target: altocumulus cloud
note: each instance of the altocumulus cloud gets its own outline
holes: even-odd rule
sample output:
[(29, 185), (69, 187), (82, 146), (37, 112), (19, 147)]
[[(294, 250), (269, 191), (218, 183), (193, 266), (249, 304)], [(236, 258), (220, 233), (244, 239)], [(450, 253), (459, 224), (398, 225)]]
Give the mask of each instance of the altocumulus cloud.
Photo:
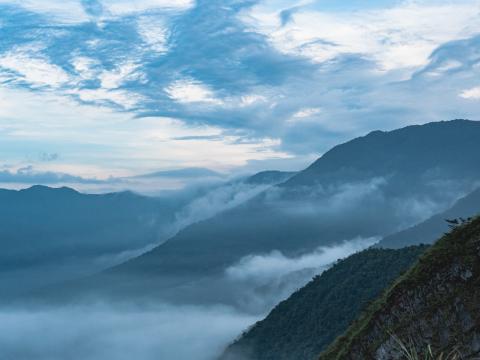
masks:
[[(243, 141), (260, 142), (266, 138), (278, 140), (270, 142), (268, 147), (299, 156), (322, 152), (337, 142), (375, 128), (387, 130), (403, 125), (452, 118), (477, 118), (480, 107), (476, 90), (479, 86), (478, 23), (479, 2), (474, 0), (457, 1), (423, 0), (412, 2), (380, 1), (367, 8), (353, 0), (341, 6), (321, 1), (287, 1), (281, 2), (245, 0), (149, 1), (86, 0), (64, 4), (55, 0), (22, 2), (1, 0), (2, 36), (0, 43), (0, 76), (3, 86), (25, 88), (29, 91), (71, 96), (79, 102), (112, 109), (138, 119), (145, 117), (174, 118), (189, 126), (212, 126), (219, 129), (218, 135), (224, 138), (235, 136)], [(259, 149), (251, 155), (252, 159), (262, 153)], [(24, 125), (32, 130), (32, 123)]]

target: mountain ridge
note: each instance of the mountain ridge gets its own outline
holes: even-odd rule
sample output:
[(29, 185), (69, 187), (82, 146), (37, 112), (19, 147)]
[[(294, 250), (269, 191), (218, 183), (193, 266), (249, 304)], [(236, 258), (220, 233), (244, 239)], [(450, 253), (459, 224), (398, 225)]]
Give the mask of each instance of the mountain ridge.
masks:
[[(480, 168), (472, 167), (470, 163), (480, 163), (480, 143), (472, 140), (480, 139), (480, 122), (462, 120), (407, 127), (390, 132), (376, 132), (335, 147), (309, 167), (277, 186), (271, 186), (251, 199), (210, 218), (188, 226), (164, 243), (143, 254), (109, 270), (106, 285), (91, 285), (95, 288), (116, 287), (114, 293), (121, 294), (126, 282), (121, 279), (131, 279), (126, 289), (127, 296), (150, 293), (156, 297), (169, 296), (191, 302), (202, 293), (206, 301), (217, 301), (225, 295), (219, 292), (220, 284), (212, 279), (223, 278), (225, 269), (249, 255), (260, 255), (276, 250), (287, 256), (295, 257), (314, 251), (317, 247), (333, 245), (356, 238), (384, 237), (404, 227), (410, 226), (427, 217), (423, 208), (417, 214), (412, 209), (418, 208), (418, 203), (435, 204), (435, 209), (443, 210), (464, 193), (469, 191), (480, 176)], [(407, 155), (419, 153), (418, 159), (405, 162), (405, 156), (396, 156), (406, 146)], [(315, 169), (311, 183), (297, 180), (311, 173)], [(326, 161), (320, 168), (333, 168), (331, 173), (319, 172), (319, 165)], [(431, 159), (445, 152), (449, 155), (431, 163)], [(386, 146), (392, 136), (396, 147)], [(458, 153), (468, 153), (468, 158), (458, 158)], [(337, 158), (344, 162), (335, 164), (332, 159)], [(385, 165), (380, 159), (389, 159)], [(135, 277), (141, 277), (141, 281), (134, 281)], [(315, 180), (317, 174), (322, 184)], [(451, 145), (444, 146), (448, 139)], [(227, 303), (236, 299), (232, 296)], [(439, 134), (439, 138), (431, 142)]]
[(410, 351), (424, 353), (428, 347), (435, 354), (447, 354), (453, 351), (461, 358), (474, 359), (480, 354), (480, 310), (479, 305), (480, 293), (479, 289), (480, 277), (480, 216), (471, 221), (456, 228), (444, 236), (421, 257), (418, 263), (398, 279), (386, 292), (367, 308), (363, 314), (324, 352), (320, 355), (319, 360), (368, 359), (386, 360), (403, 358), (405, 355), (397, 342), (401, 341), (411, 347)]
[(415, 246), (398, 250), (386, 249), (368, 249), (337, 261), (334, 265), (276, 306), (266, 317), (249, 328), (225, 350), (219, 360), (312, 360), (331, 342), (344, 331), (366, 305), (373, 300), (400, 274), (408, 269), (428, 247), (426, 246)]

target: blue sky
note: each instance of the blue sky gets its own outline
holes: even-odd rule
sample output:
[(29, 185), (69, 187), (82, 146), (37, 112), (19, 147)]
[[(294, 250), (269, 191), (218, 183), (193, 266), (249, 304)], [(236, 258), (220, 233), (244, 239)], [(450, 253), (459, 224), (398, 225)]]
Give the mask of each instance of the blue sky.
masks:
[[(13, 187), (36, 181), (44, 183), (74, 183), (85, 188), (112, 187), (120, 179), (159, 171), (200, 167), (230, 174), (267, 169), (300, 169), (335, 144), (377, 129), (387, 130), (406, 125), (458, 118), (480, 119), (480, 0), (341, 1), (271, 0), (0, 0), (0, 177), (1, 185)], [(179, 186), (169, 178), (161, 187)]]

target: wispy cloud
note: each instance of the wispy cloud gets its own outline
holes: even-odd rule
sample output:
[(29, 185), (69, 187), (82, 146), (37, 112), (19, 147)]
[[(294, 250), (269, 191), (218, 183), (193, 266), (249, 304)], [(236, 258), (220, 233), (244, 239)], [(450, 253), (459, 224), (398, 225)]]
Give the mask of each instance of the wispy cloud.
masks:
[[(242, 166), (251, 161), (296, 156), (304, 160), (320, 154), (336, 143), (374, 129), (388, 130), (403, 125), (453, 118), (479, 118), (480, 104), (476, 99), (479, 71), (478, 37), (480, 4), (478, 0), (448, 1), (439, 0), (397, 1), (377, 1), (367, 6), (357, 1), (338, 2), (326, 1), (182, 0), (174, 1), (152, 0), (91, 0), (66, 2), (0, 0), (1, 9), (0, 72), (2, 91), (16, 96), (15, 103), (22, 103), (19, 90), (38, 95), (38, 108), (46, 108), (52, 103), (41, 101), (45, 96), (72, 108), (61, 133), (66, 138), (65, 128), (72, 127), (70, 137), (61, 148), (66, 159), (78, 151), (80, 137), (86, 139), (81, 146), (91, 146), (91, 136), (95, 135), (95, 146), (116, 157), (124, 166), (114, 165), (116, 171), (145, 172), (163, 167), (205, 166), (219, 169), (224, 166), (222, 149), (235, 152), (231, 166)], [(171, 130), (162, 119), (151, 136), (145, 136), (145, 123), (167, 117), (191, 132), (161, 139), (171, 146), (152, 149), (152, 139)], [(38, 128), (44, 126), (45, 119), (31, 120), (25, 115), (15, 123), (23, 133), (37, 133), (39, 138), (51, 138), (51, 134), (40, 134)], [(9, 131), (8, 139), (19, 147), (8, 116), (1, 115), (0, 126)], [(134, 149), (117, 146), (125, 143), (125, 125), (127, 121)], [(91, 115), (94, 111), (101, 115), (110, 112), (112, 119), (105, 123), (85, 120), (104, 116)], [(137, 167), (144, 160), (137, 157), (139, 150), (151, 152), (150, 160)], [(93, 161), (97, 166), (110, 160), (99, 152)], [(190, 162), (179, 156), (187, 146), (198, 151), (189, 152)], [(177, 164), (163, 164), (167, 153)], [(204, 156), (206, 143), (211, 149), (208, 159)], [(184, 138), (183, 149), (179, 151), (179, 138)], [(216, 129), (206, 135), (200, 128)]]

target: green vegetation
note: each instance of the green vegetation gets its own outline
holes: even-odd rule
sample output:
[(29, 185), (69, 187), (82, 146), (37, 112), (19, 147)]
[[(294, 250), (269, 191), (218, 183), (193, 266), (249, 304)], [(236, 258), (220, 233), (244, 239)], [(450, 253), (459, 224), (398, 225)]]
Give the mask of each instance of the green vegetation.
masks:
[(392, 335), (393, 338), (397, 345), (398, 349), (401, 353), (405, 360), (459, 360), (460, 358), (458, 353), (456, 350), (452, 350), (451, 352), (446, 355), (443, 353), (438, 354), (440, 355), (435, 355), (430, 345), (429, 344), (423, 353), (419, 353), (413, 344), (411, 340), (409, 344), (405, 343), (396, 336)]
[(399, 274), (408, 269), (425, 250), (427, 246), (416, 246), (399, 250), (369, 249), (353, 255), (336, 263), (333, 267), (316, 277), (307, 285), (282, 302), (270, 313), (266, 319), (257, 323), (226, 351), (222, 359), (236, 359), (245, 357), (251, 360), (290, 360), (313, 359), (338, 335), (342, 333), (366, 305), (380, 294)]
[[(431, 341), (431, 346), (444, 358), (452, 355), (456, 345), (448, 342), (453, 340), (466, 342), (465, 337), (474, 337), (474, 331), (460, 321), (470, 323), (476, 321), (479, 313), (478, 305), (478, 277), (480, 266), (478, 250), (480, 234), (480, 217), (454, 228), (454, 229), (443, 237), (419, 259), (418, 263), (396, 281), (380, 298), (370, 305), (342, 336), (338, 337), (330, 347), (320, 355), (320, 360), (363, 359), (372, 357), (380, 347), (392, 342), (397, 344), (396, 336), (414, 338), (415, 349), (409, 352), (410, 357), (415, 355), (420, 347)], [(428, 329), (430, 339), (422, 338), (421, 333)], [(467, 344), (463, 344), (467, 352), (472, 351)], [(445, 334), (449, 334), (445, 341), (440, 340)], [(401, 352), (409, 359), (408, 355), (402, 350)]]

